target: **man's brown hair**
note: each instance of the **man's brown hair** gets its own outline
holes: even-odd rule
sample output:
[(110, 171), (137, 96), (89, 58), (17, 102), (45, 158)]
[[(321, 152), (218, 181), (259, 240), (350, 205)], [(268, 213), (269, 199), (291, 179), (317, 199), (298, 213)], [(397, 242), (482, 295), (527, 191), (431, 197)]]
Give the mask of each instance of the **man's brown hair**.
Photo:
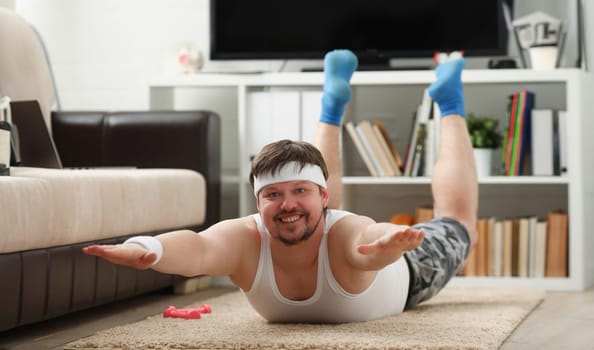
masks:
[(296, 162), (300, 164), (302, 169), (307, 164), (319, 165), (326, 180), (328, 179), (328, 171), (325, 162), (321, 153), (316, 147), (309, 143), (301, 141), (294, 141), (285, 139), (265, 145), (252, 162), (251, 170), (249, 178), (250, 184), (254, 189), (254, 178), (260, 175), (275, 175), (285, 165), (291, 162)]

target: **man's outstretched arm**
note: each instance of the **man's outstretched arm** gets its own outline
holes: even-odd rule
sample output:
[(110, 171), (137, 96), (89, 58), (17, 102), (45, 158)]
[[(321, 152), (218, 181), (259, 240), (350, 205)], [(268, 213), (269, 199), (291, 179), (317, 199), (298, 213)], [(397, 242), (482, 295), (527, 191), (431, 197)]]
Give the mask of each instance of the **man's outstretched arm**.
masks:
[[(403, 256), (405, 252), (417, 248), (422, 242), (424, 238), (424, 231), (406, 226), (395, 225), (390, 223), (380, 223), (371, 225), (367, 228), (368, 238), (363, 237), (363, 240), (356, 247), (358, 254), (354, 254), (357, 265), (359, 268), (371, 270), (378, 270), (394, 262)], [(363, 243), (374, 236), (379, 236), (368, 243)]]
[[(249, 217), (221, 222), (200, 233), (188, 230), (175, 231), (148, 238), (137, 243), (132, 242), (115, 245), (92, 245), (82, 249), (85, 254), (101, 257), (113, 263), (140, 269), (146, 269), (150, 268), (165, 273), (177, 274), (185, 276), (207, 275), (218, 276), (232, 275), (240, 265), (242, 253), (247, 245), (245, 241), (251, 236), (243, 233), (248, 232)], [(163, 250), (161, 255), (155, 250)], [(158, 255), (162, 256), (157, 263)]]
[(391, 224), (392, 223), (376, 223), (370, 218), (363, 216), (352, 215), (346, 217), (338, 222), (335, 229), (341, 234), (340, 243), (344, 252), (345, 258), (352, 267), (358, 270), (365, 271), (377, 271), (399, 259), (407, 251), (417, 248), (422, 242), (424, 238), (424, 231), (407, 226)]

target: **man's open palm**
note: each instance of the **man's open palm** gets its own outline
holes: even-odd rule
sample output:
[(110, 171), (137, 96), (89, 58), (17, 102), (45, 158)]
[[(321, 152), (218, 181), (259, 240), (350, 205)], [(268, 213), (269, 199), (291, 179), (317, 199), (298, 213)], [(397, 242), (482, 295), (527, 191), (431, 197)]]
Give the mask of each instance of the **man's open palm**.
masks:
[(103, 258), (112, 263), (131, 267), (142, 270), (150, 268), (157, 258), (157, 254), (153, 252), (149, 253), (145, 248), (137, 244), (122, 244), (120, 245), (93, 245), (83, 248), (83, 252), (88, 255), (97, 256)]
[(396, 255), (402, 254), (407, 251), (417, 248), (422, 242), (424, 238), (424, 231), (419, 230), (408, 227), (408, 228), (393, 232), (389, 232), (383, 235), (383, 236), (368, 244), (359, 245), (358, 252), (365, 255), (375, 254)]

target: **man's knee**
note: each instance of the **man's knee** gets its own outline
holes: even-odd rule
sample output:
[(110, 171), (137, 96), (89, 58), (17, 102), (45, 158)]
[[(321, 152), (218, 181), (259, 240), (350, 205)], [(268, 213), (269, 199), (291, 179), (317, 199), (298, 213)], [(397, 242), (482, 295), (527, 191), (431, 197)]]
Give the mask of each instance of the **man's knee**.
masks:
[(466, 229), (468, 233), (470, 239), (471, 247), (476, 243), (478, 234), (477, 233), (477, 209), (466, 205), (458, 204), (456, 205), (449, 205), (447, 209), (441, 208), (438, 210), (437, 214), (442, 217), (448, 217), (453, 219), (457, 221), (463, 225)]

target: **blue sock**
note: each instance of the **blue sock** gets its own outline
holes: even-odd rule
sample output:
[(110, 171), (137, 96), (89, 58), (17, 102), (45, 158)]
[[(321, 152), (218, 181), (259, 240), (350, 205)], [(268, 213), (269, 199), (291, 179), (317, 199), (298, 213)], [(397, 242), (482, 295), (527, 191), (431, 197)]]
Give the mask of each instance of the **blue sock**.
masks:
[(320, 121), (329, 124), (340, 126), (345, 107), (351, 96), (350, 80), (358, 64), (357, 57), (350, 50), (333, 50), (326, 54), (324, 60), (324, 74), (325, 76)]
[(460, 58), (454, 60), (448, 61), (439, 65), (436, 70), (436, 81), (429, 86), (429, 94), (434, 101), (438, 104), (442, 117), (450, 115), (459, 115), (465, 118), (465, 107), (461, 75), (465, 62), (464, 58)]

